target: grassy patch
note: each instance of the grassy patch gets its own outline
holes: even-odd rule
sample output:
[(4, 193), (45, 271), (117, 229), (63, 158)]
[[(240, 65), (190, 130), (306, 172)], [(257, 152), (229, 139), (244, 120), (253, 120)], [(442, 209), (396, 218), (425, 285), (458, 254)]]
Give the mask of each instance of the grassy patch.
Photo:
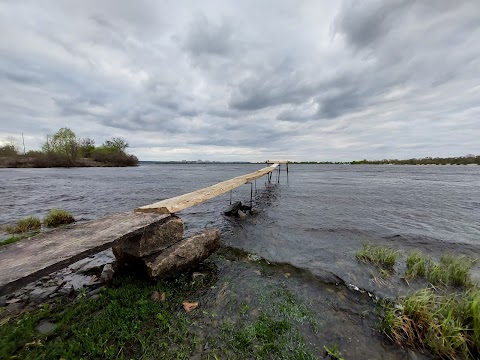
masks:
[(5, 231), (10, 234), (16, 234), (28, 232), (36, 230), (39, 230), (41, 227), (41, 222), (39, 218), (34, 216), (29, 216), (29, 217), (17, 221), (15, 225), (5, 226)]
[[(316, 359), (300, 331), (304, 326), (313, 323), (313, 313), (286, 289), (268, 292), (259, 308), (243, 305), (241, 313), (235, 311), (224, 316), (209, 311), (207, 304), (202, 304), (202, 293), (212, 288), (214, 275), (208, 275), (203, 281), (184, 276), (172, 281), (153, 282), (126, 276), (115, 278), (111, 288), (104, 290), (97, 299), (83, 297), (69, 304), (58, 304), (53, 308), (46, 307), (31, 313), (25, 314), (0, 325), (0, 353), (2, 358), (41, 359), (88, 359), (92, 358), (113, 359), (190, 359), (195, 353), (205, 359), (243, 359), (247, 358), (266, 359)], [(38, 324), (45, 319), (57, 325), (53, 333), (43, 336), (35, 330)], [(187, 314), (182, 307), (183, 301), (200, 301), (200, 308)], [(154, 291), (167, 293), (165, 301), (154, 301), (151, 296)]]
[(385, 268), (389, 270), (393, 270), (393, 268), (396, 263), (399, 254), (399, 250), (394, 250), (388, 247), (385, 247), (365, 242), (360, 250), (356, 254), (357, 259), (363, 262), (367, 263), (371, 263), (377, 266)]
[(406, 277), (408, 279), (420, 277), (424, 277), (430, 282), (435, 285), (467, 286), (471, 283), (470, 276), (470, 269), (473, 263), (472, 260), (465, 256), (459, 256), (451, 254), (444, 254), (438, 263), (432, 259), (415, 250), (408, 255), (406, 262), (407, 266)]
[[(151, 283), (134, 278), (127, 277), (115, 280), (113, 288), (107, 289), (96, 299), (83, 298), (67, 305), (59, 305), (53, 310), (46, 307), (38, 311), (23, 316), (0, 326), (0, 354), (6, 358), (38, 359), (81, 358), (103, 358), (107, 359), (128, 358), (146, 358), (189, 359), (196, 345), (196, 339), (189, 329), (191, 320), (180, 305), (196, 286), (182, 278), (172, 282)], [(41, 335), (34, 329), (43, 318), (57, 324), (55, 332), (49, 335)], [(167, 292), (167, 301), (152, 301), (151, 294), (155, 291)]]
[(34, 231), (29, 233), (13, 236), (12, 236), (4, 240), (0, 241), (0, 246), (3, 246), (9, 244), (14, 243), (23, 239), (31, 237), (36, 235), (40, 233), (40, 231)]
[(75, 220), (73, 216), (68, 211), (61, 209), (51, 209), (45, 217), (43, 222), (46, 227), (57, 227), (61, 225), (69, 224), (75, 222)]
[(480, 355), (480, 291), (477, 287), (461, 293), (445, 294), (439, 295), (430, 289), (421, 290), (400, 300), (398, 304), (390, 303), (384, 303), (384, 314), (382, 324), (383, 330), (388, 337), (396, 343), (415, 348), (426, 348), (438, 357), (452, 359), (456, 359), (460, 356), (465, 359), (478, 359)]
[(220, 341), (226, 345), (226, 350), (224, 354), (227, 358), (236, 358), (243, 359), (247, 358), (264, 359), (316, 359), (316, 357), (307, 346), (304, 339), (297, 326), (307, 323), (315, 330), (317, 325), (314, 319), (314, 314), (304, 304), (300, 302), (294, 294), (285, 288), (262, 295), (260, 313), (254, 320), (242, 318), (238, 323), (226, 322), (222, 327)]

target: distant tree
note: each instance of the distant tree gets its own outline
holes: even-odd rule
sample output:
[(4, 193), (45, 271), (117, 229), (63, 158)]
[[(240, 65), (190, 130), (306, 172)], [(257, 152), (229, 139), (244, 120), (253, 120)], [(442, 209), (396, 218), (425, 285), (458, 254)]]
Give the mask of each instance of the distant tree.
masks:
[(8, 157), (15, 156), (19, 154), (19, 148), (16, 141), (14, 137), (9, 136), (6, 140), (7, 144), (2, 146), (0, 146), (0, 156), (4, 157)]
[(95, 148), (95, 142), (93, 139), (89, 138), (82, 138), (78, 140), (79, 153), (80, 151), (81, 156), (86, 157), (86, 158), (91, 157), (92, 152)]
[(109, 140), (106, 140), (103, 145), (104, 147), (108, 148), (115, 149), (120, 152), (125, 152), (126, 148), (130, 145), (126, 141), (122, 139), (117, 137), (114, 137)]
[(42, 146), (42, 150), (46, 152), (51, 153), (65, 157), (68, 161), (73, 162), (77, 158), (78, 154), (78, 145), (76, 139), (75, 133), (70, 129), (65, 127), (60, 129), (50, 138), (47, 135), (47, 142)]

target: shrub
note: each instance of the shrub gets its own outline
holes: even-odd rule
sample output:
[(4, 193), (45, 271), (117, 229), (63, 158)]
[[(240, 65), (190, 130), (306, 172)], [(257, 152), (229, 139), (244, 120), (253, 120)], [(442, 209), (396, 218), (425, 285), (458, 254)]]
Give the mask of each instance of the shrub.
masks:
[(91, 155), (92, 159), (99, 162), (108, 163), (118, 166), (130, 166), (138, 164), (138, 158), (133, 155), (129, 155), (112, 147), (102, 146), (92, 150)]
[(23, 233), (32, 231), (37, 230), (41, 228), (41, 222), (39, 218), (34, 216), (30, 216), (28, 217), (20, 220), (16, 222), (17, 223), (13, 226), (6, 226), (5, 229), (8, 233), (12, 234)]
[(62, 209), (51, 209), (45, 217), (43, 222), (46, 227), (56, 227), (62, 225), (69, 224), (75, 222), (75, 220), (73, 216), (67, 211)]
[(360, 250), (356, 254), (357, 259), (363, 262), (370, 263), (375, 265), (384, 267), (391, 270), (394, 266), (397, 260), (398, 254), (399, 256), (399, 251), (394, 250), (390, 248), (372, 244), (368, 242), (365, 242)]

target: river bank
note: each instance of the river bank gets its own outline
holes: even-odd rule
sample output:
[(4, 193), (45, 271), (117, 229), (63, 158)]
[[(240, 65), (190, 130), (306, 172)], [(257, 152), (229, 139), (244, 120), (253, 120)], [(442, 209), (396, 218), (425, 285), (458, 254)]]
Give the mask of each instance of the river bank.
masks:
[(138, 166), (138, 164), (133, 162), (130, 164), (123, 162), (117, 162), (113, 161), (105, 162), (96, 161), (89, 158), (80, 158), (72, 162), (58, 161), (54, 159), (23, 156), (19, 155), (12, 157), (0, 157), (0, 168), (53, 168), (58, 167), (62, 168), (69, 167), (115, 167)]
[[(389, 344), (381, 334), (375, 304), (368, 294), (355, 291), (341, 284), (328, 284), (308, 272), (285, 264), (273, 264), (257, 256), (227, 247), (223, 247), (194, 271), (171, 281), (151, 282), (137, 279), (126, 273), (119, 272), (108, 286), (101, 284), (102, 261), (106, 261), (109, 255), (103, 253), (101, 259), (86, 261), (82, 264), (72, 265), (76, 272), (82, 271), (90, 281), (86, 285), (59, 296), (47, 295), (49, 305), (37, 305), (35, 310), (8, 319), (3, 310), (0, 328), (0, 349), (3, 355), (25, 358), (93, 357), (126, 358), (133, 356), (145, 358), (230, 358), (327, 359), (325, 347), (338, 350), (345, 359), (363, 358), (376, 359), (418, 359), (429, 358), (424, 354), (420, 354)], [(188, 313), (182, 306), (185, 301), (199, 306)], [(44, 282), (51, 288), (57, 285), (52, 278)]]

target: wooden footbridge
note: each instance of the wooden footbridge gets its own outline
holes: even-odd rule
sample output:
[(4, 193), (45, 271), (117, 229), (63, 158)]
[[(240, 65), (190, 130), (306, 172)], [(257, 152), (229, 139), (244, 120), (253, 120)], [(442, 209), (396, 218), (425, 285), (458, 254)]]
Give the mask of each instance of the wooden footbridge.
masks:
[(277, 170), (277, 182), (279, 182), (281, 164), (285, 164), (288, 173), (288, 161), (267, 161), (271, 165), (251, 173), (233, 178), (193, 192), (140, 207), (136, 209), (131, 213), (113, 214), (97, 220), (67, 226), (41, 234), (37, 236), (0, 247), (0, 295), (11, 292), (50, 273), (61, 269), (81, 259), (108, 248), (120, 241), (136, 241), (163, 224), (174, 214), (189, 207), (197, 205), (240, 186), (251, 183), (265, 175), (267, 184), (272, 182), (272, 174)]

